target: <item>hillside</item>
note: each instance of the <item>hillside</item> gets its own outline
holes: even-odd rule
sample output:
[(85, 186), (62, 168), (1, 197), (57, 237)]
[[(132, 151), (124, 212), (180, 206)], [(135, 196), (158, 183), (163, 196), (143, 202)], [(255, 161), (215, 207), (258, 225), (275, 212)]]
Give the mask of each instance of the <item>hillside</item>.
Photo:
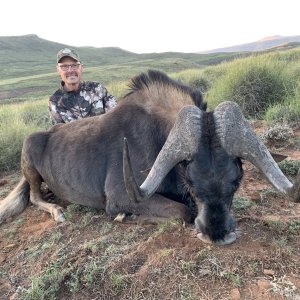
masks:
[(273, 36), (267, 37), (257, 41), (249, 43), (222, 48), (214, 49), (206, 51), (198, 52), (200, 54), (206, 54), (213, 53), (226, 52), (224, 53), (236, 52), (259, 51), (266, 50), (278, 47), (282, 47), (299, 46), (300, 44), (300, 35), (295, 35), (297, 36)]
[(54, 91), (58, 86), (59, 82), (55, 67), (56, 61), (56, 54), (61, 48), (68, 47), (74, 48), (78, 50), (85, 68), (85, 79), (89, 80), (93, 79), (101, 82), (105, 84), (124, 81), (148, 69), (157, 69), (167, 72), (173, 72), (193, 68), (202, 68), (208, 65), (220, 63), (220, 62), (240, 56), (240, 53), (210, 54), (203, 55), (192, 53), (178, 53), (174, 52), (162, 53), (138, 54), (114, 47), (97, 48), (93, 47), (75, 47), (71, 45), (67, 45), (54, 42), (43, 39), (34, 34), (29, 35), (5, 37), (0, 37), (0, 100), (15, 100), (48, 95)]
[[(251, 51), (247, 52), (243, 50), (235, 49), (241, 52), (230, 52), (199, 54), (195, 53), (180, 53), (176, 52), (156, 53), (138, 54), (114, 47), (94, 48), (96, 47), (76, 47), (42, 39), (34, 34), (29, 35), (5, 37), (0, 37), (0, 100), (10, 101), (27, 100), (25, 99), (49, 96), (59, 86), (59, 79), (55, 69), (56, 59), (56, 54), (61, 48), (68, 47), (74, 48), (78, 50), (85, 68), (84, 79), (89, 80), (95, 80), (101, 82), (106, 85), (117, 83), (125, 83), (132, 77), (149, 69), (155, 69), (163, 71), (167, 73), (176, 72), (189, 69), (202, 69), (210, 65), (214, 65), (240, 57), (251, 55)], [(291, 46), (281, 44), (280, 48), (271, 48), (271, 51), (283, 50)], [(269, 40), (270, 48), (273, 44)]]

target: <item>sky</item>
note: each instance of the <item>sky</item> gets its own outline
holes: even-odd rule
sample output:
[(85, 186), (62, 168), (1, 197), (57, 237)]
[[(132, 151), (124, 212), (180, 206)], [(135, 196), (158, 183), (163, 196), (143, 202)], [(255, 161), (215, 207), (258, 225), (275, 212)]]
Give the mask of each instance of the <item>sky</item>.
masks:
[(165, 0), (85, 0), (81, 1), (45, 0), (1, 0), (0, 36), (16, 36), (30, 34), (37, 34), (40, 38), (77, 47), (85, 46), (100, 47), (117, 47), (136, 53), (169, 52), (197, 52), (247, 43), (256, 41), (269, 36), (278, 35), (285, 36), (300, 35), (300, 22), (299, 18), (300, 0)]

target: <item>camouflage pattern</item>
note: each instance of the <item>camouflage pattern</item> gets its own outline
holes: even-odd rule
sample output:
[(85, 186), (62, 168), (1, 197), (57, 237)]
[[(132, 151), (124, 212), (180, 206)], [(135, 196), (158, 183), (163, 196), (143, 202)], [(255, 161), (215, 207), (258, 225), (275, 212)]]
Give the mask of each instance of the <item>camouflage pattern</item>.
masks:
[(81, 81), (80, 84), (79, 90), (75, 91), (65, 91), (63, 87), (64, 83), (62, 82), (61, 88), (58, 90), (50, 97), (48, 105), (51, 119), (53, 124), (70, 122), (79, 119), (83, 118), (97, 115), (105, 113), (111, 109), (116, 106), (116, 99), (108, 92), (106, 88), (99, 83), (95, 82), (87, 81)]
[(58, 64), (60, 60), (65, 57), (70, 57), (74, 59), (75, 60), (80, 62), (80, 58), (77, 52), (76, 51), (76, 50), (69, 48), (63, 48), (65, 49), (61, 49), (57, 54), (57, 62)]

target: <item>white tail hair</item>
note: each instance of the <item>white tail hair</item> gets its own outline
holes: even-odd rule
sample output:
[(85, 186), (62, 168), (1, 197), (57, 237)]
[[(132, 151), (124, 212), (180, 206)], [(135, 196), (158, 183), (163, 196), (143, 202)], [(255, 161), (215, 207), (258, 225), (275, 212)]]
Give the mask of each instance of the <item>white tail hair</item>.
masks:
[(23, 176), (18, 184), (10, 193), (6, 198), (1, 201), (0, 202), (0, 224), (10, 217), (18, 214), (25, 210), (29, 202), (29, 196), (30, 186), (24, 176)]

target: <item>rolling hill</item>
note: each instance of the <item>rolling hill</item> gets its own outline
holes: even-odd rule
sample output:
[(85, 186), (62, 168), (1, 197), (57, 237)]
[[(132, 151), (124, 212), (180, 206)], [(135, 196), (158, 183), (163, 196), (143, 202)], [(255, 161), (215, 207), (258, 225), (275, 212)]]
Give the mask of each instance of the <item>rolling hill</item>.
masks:
[(84, 78), (88, 80), (96, 80), (106, 84), (117, 81), (124, 81), (135, 75), (148, 69), (156, 69), (167, 72), (173, 72), (193, 68), (202, 68), (208, 65), (217, 64), (224, 60), (232, 59), (242, 55), (238, 53), (212, 54), (178, 53), (174, 52), (142, 54), (138, 54), (114, 47), (94, 48), (96, 47), (75, 47), (71, 45), (67, 45), (54, 42), (43, 39), (34, 34), (29, 35), (5, 37), (0, 37), (0, 100), (9, 99), (20, 99), (38, 95), (42, 96), (51, 94), (57, 87), (59, 82), (55, 67), (56, 63), (56, 54), (61, 48), (70, 47), (77, 49), (85, 67), (85, 73)]
[(239, 52), (260, 51), (272, 49), (278, 47), (290, 47), (299, 46), (300, 44), (300, 35), (292, 36), (281, 36), (275, 35), (277, 36), (270, 36), (254, 42), (238, 45), (222, 48), (215, 49), (199, 52), (198, 53), (200, 54), (221, 53)]
[(89, 47), (76, 47), (43, 39), (34, 34), (20, 36), (0, 37), (0, 100), (14, 100), (27, 99), (33, 97), (49, 95), (58, 87), (59, 79), (55, 69), (56, 61), (56, 53), (61, 49), (65, 47), (71, 47), (78, 50), (85, 68), (84, 79), (99, 81), (106, 85), (115, 82), (123, 82), (136, 75), (149, 69), (157, 69), (168, 73), (189, 69), (196, 69), (203, 68), (240, 57), (251, 55), (252, 51), (258, 51), (264, 49), (270, 49), (267, 51), (273, 51), (280, 50), (291, 47), (299, 46), (300, 36), (288, 37), (274, 37), (253, 43), (232, 47), (212, 50), (208, 53), (203, 54), (195, 53), (185, 53), (173, 52), (138, 54), (115, 47), (105, 47), (101, 48)]

